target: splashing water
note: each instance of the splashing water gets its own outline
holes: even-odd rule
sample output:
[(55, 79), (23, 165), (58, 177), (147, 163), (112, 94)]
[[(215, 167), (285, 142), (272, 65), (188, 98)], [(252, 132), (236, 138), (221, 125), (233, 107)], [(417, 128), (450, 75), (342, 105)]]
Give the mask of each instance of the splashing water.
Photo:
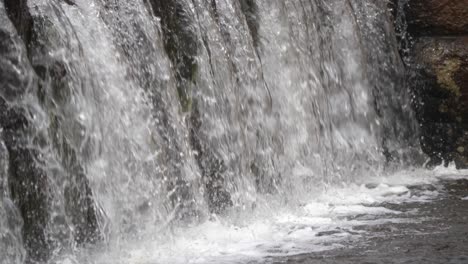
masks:
[[(388, 199), (399, 199), (407, 192), (404, 182), (397, 187), (382, 183), (372, 190), (362, 186), (378, 176), (390, 174), (418, 158), (417, 130), (404, 81), (403, 70), (386, 1), (333, 0), (329, 1), (214, 0), (138, 1), (77, 0), (73, 1), (40, 0), (16, 1), (5, 0), (0, 2), (2, 54), (1, 74), (12, 78), (2, 80), (1, 106), (8, 114), (0, 115), (2, 131), (0, 153), (0, 247), (0, 255), (10, 263), (23, 263), (26, 259), (59, 263), (213, 263), (248, 260), (278, 254), (296, 254), (339, 246), (350, 234), (316, 235), (338, 228), (345, 229), (357, 224), (339, 217), (358, 213), (395, 214), (399, 212), (365, 205)], [(22, 124), (19, 129), (8, 122), (14, 117)]]

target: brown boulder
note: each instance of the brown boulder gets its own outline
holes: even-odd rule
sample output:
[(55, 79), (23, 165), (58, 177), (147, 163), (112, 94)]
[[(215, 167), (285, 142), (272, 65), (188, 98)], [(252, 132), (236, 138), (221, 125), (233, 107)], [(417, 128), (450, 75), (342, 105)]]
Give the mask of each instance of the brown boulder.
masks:
[(408, 20), (409, 30), (413, 35), (457, 35), (468, 34), (468, 0), (409, 0), (406, 9), (406, 15)]

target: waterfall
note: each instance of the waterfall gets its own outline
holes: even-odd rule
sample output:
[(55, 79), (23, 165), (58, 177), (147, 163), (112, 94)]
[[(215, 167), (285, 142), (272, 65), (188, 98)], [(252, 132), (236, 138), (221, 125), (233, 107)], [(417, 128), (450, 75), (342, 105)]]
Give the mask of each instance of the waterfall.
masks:
[(173, 236), (173, 229), (199, 225), (220, 217), (232, 224), (261, 212), (296, 206), (329, 186), (352, 183), (356, 180), (398, 169), (411, 162), (409, 156), (418, 156), (417, 127), (404, 81), (404, 74), (387, 1), (352, 0), (139, 0), (1, 0), (0, 5), (0, 204), (0, 255), (5, 263), (57, 262), (64, 256), (96, 244), (106, 247), (128, 241), (146, 241)]

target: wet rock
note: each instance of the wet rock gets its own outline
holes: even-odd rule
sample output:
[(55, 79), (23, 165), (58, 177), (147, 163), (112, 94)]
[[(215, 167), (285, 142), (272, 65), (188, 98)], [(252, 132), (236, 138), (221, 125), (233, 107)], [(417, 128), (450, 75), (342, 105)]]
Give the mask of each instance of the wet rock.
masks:
[[(196, 212), (193, 194), (192, 184), (185, 176), (184, 165), (187, 161), (188, 147), (184, 144), (185, 136), (177, 126), (176, 111), (190, 112), (191, 106), (191, 92), (196, 72), (195, 58), (191, 55), (196, 53), (195, 44), (188, 20), (194, 19), (193, 15), (187, 14), (185, 2), (181, 0), (173, 1), (152, 0), (147, 2), (147, 8), (153, 11), (153, 19), (161, 22), (161, 30), (157, 27), (157, 35), (150, 35), (147, 29), (138, 23), (129, 23), (126, 18), (120, 18), (120, 14), (124, 15), (136, 11), (131, 8), (127, 8), (114, 1), (101, 1), (103, 11), (100, 15), (105, 23), (111, 31), (118, 50), (121, 55), (120, 59), (128, 63), (128, 74), (134, 78), (138, 85), (146, 91), (150, 97), (152, 108), (152, 117), (156, 122), (154, 134), (158, 136), (161, 141), (155, 142), (160, 150), (158, 157), (158, 162), (164, 169), (155, 173), (164, 180), (166, 190), (169, 194), (165, 206), (175, 211), (173, 220), (184, 222), (190, 222)], [(170, 70), (165, 68), (166, 61), (160, 64), (163, 71), (169, 70), (168, 74), (174, 73), (174, 75), (161, 78), (154, 76), (154, 69), (147, 65), (152, 65), (157, 61), (165, 58), (167, 54), (172, 63)], [(179, 100), (180, 105), (173, 105), (173, 99)], [(158, 43), (161, 38), (163, 43)], [(159, 54), (165, 50), (165, 54)]]
[(437, 84), (437, 86), (442, 89), (437, 89), (440, 93), (453, 95), (460, 99), (468, 99), (468, 71), (466, 67), (468, 63), (468, 37), (463, 37), (461, 38), (421, 38), (417, 40), (414, 48), (416, 52), (415, 55), (416, 60), (421, 63), (427, 74), (435, 76)]
[(446, 164), (454, 159), (454, 153), (453, 151), (456, 144), (456, 138), (459, 133), (456, 124), (450, 123), (435, 123), (427, 122), (422, 126), (421, 131), (422, 136), (421, 141), (421, 146), (424, 152), (427, 153), (432, 160), (428, 165), (430, 167), (436, 166), (441, 164), (444, 160)]
[(408, 19), (409, 31), (416, 36), (425, 35), (457, 35), (468, 34), (468, 0), (409, 0), (406, 10), (407, 17)]
[[(12, 101), (16, 100), (25, 94), (31, 81), (27, 71), (31, 70), (23, 65), (28, 64), (28, 60), (24, 53), (24, 47), (20, 37), (17, 32), (24, 32), (24, 35), (30, 35), (30, 29), (31, 31), (28, 15), (23, 11), (25, 3), (21, 4), (21, 3), (26, 1), (13, 1), (7, 0), (5, 3), (6, 10), (0, 1), (0, 11), (2, 16), (0, 19), (0, 36), (1, 68), (0, 79), (2, 83), (1, 89), (2, 87), (1, 95), (5, 100)], [(15, 30), (7, 15), (7, 11), (11, 16), (13, 21), (17, 20), (17, 27), (18, 31)], [(8, 6), (14, 6), (10, 10)]]
[(36, 151), (30, 148), (26, 140), (22, 131), (17, 132), (9, 130), (6, 134), (6, 141), (9, 146), (10, 157), (11, 175), (10, 187), (12, 192), (12, 196), (20, 211), (24, 222), (23, 231), (23, 237), (28, 254), (28, 258), (33, 261), (44, 261), (49, 258), (50, 246), (47, 240), (44, 230), (50, 218), (48, 204), (48, 183), (46, 175), (35, 159), (39, 155)]
[(4, 142), (2, 132), (0, 132), (0, 199), (10, 193), (10, 189), (8, 184), (9, 170), (9, 154)]
[(98, 217), (95, 206), (92, 191), (89, 185), (89, 181), (87, 178), (81, 163), (77, 157), (77, 151), (71, 147), (71, 143), (66, 142), (66, 138), (62, 138), (61, 150), (63, 151), (62, 157), (62, 162), (66, 167), (69, 173), (68, 178), (69, 180), (66, 184), (64, 189), (65, 199), (65, 206), (67, 215), (71, 218), (72, 224), (74, 227), (74, 239), (79, 244), (95, 242), (100, 239), (100, 234), (98, 224)]
[[(12, 179), (12, 195), (18, 204), (24, 220), (24, 237), (28, 252), (30, 261), (46, 261), (53, 243), (45, 235), (48, 224), (53, 220), (49, 216), (51, 195), (48, 177), (43, 169), (44, 165), (39, 153), (35, 146), (39, 149), (38, 142), (47, 142), (46, 138), (34, 139), (34, 128), (29, 119), (29, 113), (18, 105), (26, 92), (37, 94), (43, 106), (47, 109), (52, 120), (49, 131), (52, 143), (68, 175), (63, 176), (66, 180), (65, 189), (66, 211), (72, 222), (75, 240), (79, 243), (94, 241), (98, 234), (97, 218), (90, 188), (77, 156), (77, 152), (61, 132), (61, 119), (56, 115), (60, 110), (54, 109), (66, 104), (70, 98), (70, 80), (66, 63), (50, 57), (49, 52), (62, 42), (54, 31), (53, 25), (41, 16), (32, 16), (27, 5), (27, 1), (22, 0), (18, 1), (5, 0), (6, 14), (13, 24), (11, 28), (15, 27), (18, 34), (12, 47), (19, 49), (16, 54), (11, 52), (6, 52), (2, 55), (13, 54), (14, 58), (22, 58), (22, 63), (20, 67), (4, 67), (4, 71), (20, 69), (25, 71), (9, 76), (14, 80), (6, 80), (8, 87), (22, 91), (1, 104), (5, 110), (1, 119), (5, 131), (6, 143), (10, 152), (10, 160)], [(22, 83), (15, 80), (26, 79)], [(38, 141), (34, 143), (28, 142), (32, 140)]]
[(16, 28), (17, 32), (26, 44), (30, 43), (33, 33), (33, 21), (27, 6), (27, 0), (4, 0), (4, 4), (9, 18), (13, 24)]
[(198, 50), (196, 34), (192, 31), (192, 26), (195, 15), (187, 7), (182, 1), (150, 0), (151, 4), (156, 16), (160, 18), (162, 29), (164, 36), (164, 45), (167, 53), (175, 68), (178, 94), (184, 112), (190, 111), (192, 104), (192, 100), (191, 95), (192, 91), (191, 87), (194, 83), (198, 68), (196, 61), (196, 57)]
[(281, 185), (281, 177), (279, 174), (275, 177), (268, 177), (268, 169), (264, 166), (259, 166), (262, 164), (266, 164), (266, 162), (262, 163), (262, 162), (255, 161), (250, 164), (250, 171), (254, 177), (255, 181), (255, 184), (257, 192), (267, 194), (277, 194), (278, 192), (278, 186)]
[[(164, 45), (167, 53), (175, 69), (176, 80), (178, 93), (183, 112), (190, 112), (190, 117), (189, 122), (191, 147), (196, 153), (195, 157), (202, 174), (202, 179), (210, 212), (215, 213), (221, 213), (228, 207), (232, 205), (231, 196), (225, 189), (224, 184), (224, 175), (226, 167), (222, 159), (217, 157), (214, 150), (208, 147), (208, 144), (204, 141), (200, 131), (202, 125), (198, 107), (191, 95), (192, 89), (196, 84), (196, 76), (198, 73), (198, 66), (196, 62), (196, 57), (198, 53), (198, 42), (197, 35), (192, 30), (192, 26), (195, 15), (188, 9), (186, 4), (180, 1), (151, 0), (151, 4), (156, 16), (160, 18), (164, 37)], [(177, 199), (184, 198), (187, 200), (186, 194), (187, 184), (184, 180), (178, 180), (173, 186)], [(251, 1), (245, 1), (246, 12), (251, 12), (253, 7)], [(212, 4), (216, 5), (213, 0)]]
[[(70, 220), (73, 227), (73, 238), (79, 244), (93, 242), (99, 239), (98, 217), (88, 180), (84, 169), (83, 150), (79, 150), (81, 144), (84, 144), (82, 136), (77, 131), (84, 129), (78, 121), (65, 120), (69, 117), (66, 111), (67, 107), (72, 104), (72, 96), (76, 87), (74, 80), (70, 73), (76, 67), (71, 60), (49, 56), (50, 53), (57, 49), (67, 48), (66, 41), (58, 32), (57, 26), (49, 22), (46, 16), (33, 16), (34, 23), (34, 35), (29, 52), (29, 56), (36, 74), (39, 78), (39, 97), (49, 115), (50, 123), (48, 131), (51, 138), (51, 143), (65, 171), (64, 197), (65, 201), (65, 211)], [(71, 1), (66, 4), (73, 4)]]
[(460, 169), (468, 169), (468, 131), (464, 131), (463, 135), (458, 138), (455, 145), (456, 149), (456, 151), (454, 156), (454, 160), (457, 168)]
[(76, 5), (74, 1), (70, 0), (62, 0), (69, 5)]
[(255, 1), (253, 0), (240, 0), (241, 8), (241, 9), (245, 16), (250, 33), (252, 37), (254, 46), (258, 48), (260, 41), (258, 30), (259, 32), (259, 21), (257, 17), (258, 13), (258, 7)]
[[(40, 162), (37, 151), (29, 143), (29, 137), (31, 129), (30, 124), (27, 120), (28, 111), (19, 103), (29, 90), (33, 90), (37, 84), (31, 72), (31, 68), (27, 61), (25, 47), (8, 18), (2, 2), (0, 4), (0, 88), (0, 127), (2, 127), (5, 144), (9, 154), (9, 187), (11, 191), (11, 195), (21, 214), (24, 224), (22, 232), (25, 245), (30, 259), (36, 261), (45, 261), (48, 257), (48, 245), (44, 232), (44, 228), (47, 224), (49, 217), (47, 203), (47, 178), (43, 170), (38, 166)], [(20, 10), (16, 10), (12, 13), (19, 16)], [(18, 27), (22, 29), (22, 23)]]
[(396, 19), (398, 15), (398, 12), (399, 0), (390, 0), (392, 1), (388, 1), (387, 5), (387, 9), (388, 9), (391, 16), (392, 21), (395, 22)]
[(405, 55), (411, 54), (405, 60), (407, 64), (409, 75), (409, 82), (415, 96), (414, 104), (422, 130), (421, 141), (423, 149), (431, 158), (429, 166), (437, 165), (443, 162), (447, 165), (451, 161), (455, 161), (459, 168), (465, 167), (467, 163), (465, 132), (468, 131), (468, 61), (468, 0), (446, 0), (442, 1), (432, 0), (397, 1), (401, 5), (398, 10), (404, 10), (404, 14), (397, 28), (405, 29), (405, 20), (407, 21), (409, 37), (404, 32), (400, 32), (403, 45), (401, 52)]
[(225, 190), (225, 177), (224, 175), (227, 169), (224, 161), (216, 156), (214, 151), (203, 141), (203, 138), (200, 133), (201, 122), (199, 109), (195, 101), (192, 111), (191, 120), (190, 140), (192, 147), (195, 151), (195, 157), (202, 173), (202, 179), (204, 184), (207, 201), (210, 212), (219, 214), (221, 213), (233, 205), (230, 193)]
[(17, 207), (12, 203), (8, 180), (9, 176), (9, 154), (5, 144), (4, 143), (2, 134), (0, 131), (0, 230), (2, 230), (2, 235), (0, 239), (0, 255), (2, 258), (1, 263), (24, 263), (25, 254), (22, 242), (22, 237), (21, 233), (23, 224), (22, 219)]
[(413, 69), (414, 74), (410, 82), (417, 99), (416, 107), (418, 118), (422, 126), (422, 143), (423, 149), (432, 158), (448, 162), (457, 159), (460, 165), (466, 152), (460, 153), (459, 149), (468, 147), (467, 141), (462, 139), (464, 134), (468, 129), (468, 37), (448, 38), (433, 38), (425, 37), (417, 39), (414, 46)]

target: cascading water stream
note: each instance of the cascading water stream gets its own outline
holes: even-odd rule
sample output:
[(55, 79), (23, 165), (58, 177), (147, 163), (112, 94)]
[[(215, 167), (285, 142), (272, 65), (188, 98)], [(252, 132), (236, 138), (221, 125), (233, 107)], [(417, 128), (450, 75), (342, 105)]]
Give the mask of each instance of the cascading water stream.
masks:
[(244, 225), (259, 215), (285, 208), (295, 208), (330, 186), (347, 184), (397, 168), (417, 154), (417, 130), (404, 81), (403, 71), (386, 1), (336, 0), (211, 0), (138, 0), (1, 0), (0, 5), (0, 74), (1, 78), (0, 113), (0, 256), (8, 263), (38, 262), (63, 263), (108, 263), (87, 249), (92, 244), (99, 248), (118, 249), (133, 243), (160, 241), (166, 237), (177, 237), (175, 229), (201, 226), (219, 218), (228, 225)]

